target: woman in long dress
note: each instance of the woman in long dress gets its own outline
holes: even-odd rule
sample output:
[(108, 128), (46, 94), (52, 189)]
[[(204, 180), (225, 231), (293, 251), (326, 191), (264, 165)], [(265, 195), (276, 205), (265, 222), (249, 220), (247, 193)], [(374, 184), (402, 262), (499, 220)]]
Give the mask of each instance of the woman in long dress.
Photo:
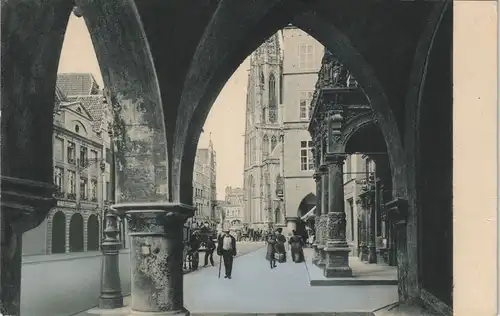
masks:
[(274, 235), (269, 235), (266, 241), (267, 241), (267, 245), (266, 260), (268, 260), (270, 263), (270, 268), (272, 269), (276, 267), (276, 260), (275, 256), (276, 252), (275, 245), (276, 247), (276, 239)]
[(291, 247), (291, 254), (293, 262), (298, 263), (300, 263), (304, 261), (304, 254), (303, 250), (304, 242), (302, 236), (298, 235), (294, 229), (293, 231), (293, 235), (289, 238), (289, 243)]
[(286, 262), (286, 248), (285, 250), (286, 237), (282, 234), (283, 228), (279, 228), (275, 231), (277, 231), (276, 238), (276, 244), (275, 248), (277, 253), (278, 253), (279, 258), (277, 262), (282, 263)]

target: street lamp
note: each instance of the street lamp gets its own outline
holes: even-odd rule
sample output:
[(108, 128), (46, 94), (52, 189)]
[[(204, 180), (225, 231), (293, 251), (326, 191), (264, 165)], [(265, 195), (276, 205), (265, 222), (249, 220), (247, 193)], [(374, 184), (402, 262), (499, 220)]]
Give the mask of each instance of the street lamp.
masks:
[(123, 296), (121, 290), (121, 284), (119, 272), (119, 251), (121, 247), (121, 243), (117, 236), (120, 231), (117, 224), (118, 216), (117, 211), (111, 207), (115, 202), (115, 194), (116, 181), (115, 174), (115, 145), (113, 132), (110, 126), (108, 132), (110, 139), (110, 148), (111, 154), (110, 171), (111, 193), (111, 200), (105, 210), (105, 219), (106, 223), (104, 231), (105, 236), (101, 245), (103, 255), (102, 260), (101, 294), (99, 298), (99, 309), (111, 309), (123, 307)]

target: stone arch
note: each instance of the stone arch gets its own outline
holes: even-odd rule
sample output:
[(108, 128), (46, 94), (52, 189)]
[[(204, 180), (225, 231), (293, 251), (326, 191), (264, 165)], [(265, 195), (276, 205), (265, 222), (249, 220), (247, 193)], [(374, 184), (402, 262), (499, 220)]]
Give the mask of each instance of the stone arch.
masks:
[(351, 140), (352, 136), (362, 129), (370, 125), (374, 125), (378, 127), (377, 120), (373, 112), (369, 111), (364, 113), (359, 114), (349, 119), (342, 125), (340, 143), (342, 147), (339, 149), (343, 152), (346, 152), (346, 147), (349, 141)]
[(277, 121), (277, 107), (276, 86), (276, 78), (273, 72), (271, 72), (269, 78), (269, 87), (268, 91), (269, 95), (268, 108), (269, 106), (269, 122), (272, 123), (276, 123)]
[(316, 196), (313, 192), (309, 193), (303, 198), (298, 206), (297, 211), (297, 217), (299, 217), (299, 218), (303, 216), (315, 206), (316, 206)]
[[(449, 307), (453, 306), (453, 104), (452, 71), (453, 5), (449, 1), (436, 4), (432, 13), (428, 29), (422, 35), (415, 58), (413, 78), (415, 84), (407, 97), (409, 113), (414, 120), (406, 135), (410, 155), (409, 164), (412, 168), (409, 174), (409, 197), (408, 236), (416, 231), (416, 248), (409, 250), (409, 258), (416, 268), (411, 271), (412, 282), (406, 284), (416, 284), (414, 289), (407, 289), (410, 294), (416, 295), (418, 288), (434, 296)], [(442, 259), (432, 265), (429, 260), (438, 253)], [(441, 85), (439, 90), (435, 84)]]
[(97, 217), (95, 214), (91, 214), (93, 215), (90, 215), (87, 221), (87, 251), (92, 251), (99, 250), (99, 237), (101, 233), (99, 227), (99, 222)]
[(269, 149), (270, 147), (269, 138), (267, 134), (266, 133), (263, 137), (262, 148), (263, 158), (266, 159), (269, 155)]
[[(2, 72), (1, 103), (2, 121), (1, 156), (3, 176), (30, 180), (52, 184), (52, 137), (53, 113), (58, 65), (68, 20), (74, 5), (72, 1), (57, 0), (49, 2), (2, 2)], [(109, 96), (115, 108), (115, 113), (122, 136), (119, 151), (120, 164), (118, 182), (122, 198), (126, 200), (137, 191), (142, 197), (150, 197), (156, 193), (145, 184), (141, 191), (129, 183), (138, 181), (130, 176), (135, 173), (129, 169), (131, 160), (126, 153), (131, 153), (134, 143), (141, 141), (152, 145), (158, 141), (164, 147), (166, 140), (160, 96), (150, 52), (133, 2), (84, 2), (83, 12), (100, 65), (105, 85), (109, 90)], [(38, 208), (32, 219), (24, 219), (26, 229), (37, 227), (45, 218), (51, 208)], [(150, 153), (149, 158), (166, 165), (167, 155), (160, 152)], [(130, 120), (148, 127), (139, 133), (134, 132), (135, 128), (124, 128)], [(148, 185), (153, 181), (154, 168), (144, 168), (143, 164), (140, 171), (153, 169), (145, 178)], [(52, 193), (48, 189), (42, 198), (52, 201)]]
[(84, 223), (83, 216), (79, 213), (74, 213), (71, 217), (70, 221), (69, 232), (69, 252), (80, 252), (84, 251)]
[[(314, 13), (300, 13), (292, 19), (292, 23), (312, 36), (326, 47), (339, 58), (342, 62), (355, 76), (359, 85), (367, 96), (379, 123), (387, 145), (392, 170), (394, 196), (407, 196), (405, 171), (406, 167), (400, 133), (385, 93), (381, 84), (375, 76), (372, 67), (365, 61), (363, 57), (343, 34), (332, 24), (323, 20)], [(217, 64), (210, 64), (214, 67), (201, 71), (210, 73), (212, 80), (205, 80), (202, 84), (197, 80), (191, 80), (196, 83), (196, 90), (204, 89), (204, 91), (196, 101), (192, 100), (195, 96), (191, 93), (189, 101), (192, 112), (189, 128), (186, 132), (188, 141), (199, 137), (201, 128), (216, 97), (232, 73), (247, 55), (274, 32), (290, 21), (291, 15), (277, 17), (272, 23), (266, 20), (265, 25), (267, 32), (260, 30), (262, 37), (249, 36), (253, 40), (241, 45), (239, 53), (231, 56), (228, 52), (225, 59), (219, 59)], [(182, 157), (175, 161), (182, 161), (184, 136), (178, 134), (179, 151), (174, 154)], [(186, 91), (190, 91), (194, 84), (188, 80), (185, 87)], [(230, 62), (232, 66), (222, 69), (221, 64), (225, 62)], [(178, 189), (179, 180), (174, 179), (173, 187)], [(195, 57), (202, 60), (210, 55), (201, 58), (202, 50)], [(183, 168), (172, 168), (180, 171), (175, 177), (180, 177)], [(194, 60), (193, 67), (199, 62)], [(206, 77), (197, 74), (198, 78)], [(193, 70), (193, 75), (197, 72)], [(188, 115), (185, 111), (184, 115)]]
[(58, 211), (52, 216), (51, 247), (51, 253), (66, 253), (66, 217), (63, 211)]
[(314, 13), (308, 12), (298, 16), (293, 19), (294, 24), (312, 36), (321, 43), (341, 61), (344, 66), (354, 75), (359, 86), (364, 92), (368, 99), (383, 135), (387, 146), (392, 172), (393, 184), (393, 196), (401, 196), (406, 197), (407, 193), (406, 178), (405, 170), (406, 166), (400, 133), (385, 92), (381, 84), (375, 76), (372, 68), (357, 51), (346, 37), (333, 25), (323, 20)]

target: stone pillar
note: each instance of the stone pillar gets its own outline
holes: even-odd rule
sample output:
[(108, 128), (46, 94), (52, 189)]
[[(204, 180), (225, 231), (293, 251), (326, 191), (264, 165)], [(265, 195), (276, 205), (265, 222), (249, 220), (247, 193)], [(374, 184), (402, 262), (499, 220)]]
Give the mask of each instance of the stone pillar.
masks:
[(36, 227), (43, 222), (51, 208), (56, 205), (56, 201), (53, 196), (55, 189), (54, 185), (47, 183), (11, 177), (0, 176), (1, 183), (0, 222), (0, 313), (4, 315), (20, 315), (22, 240), (22, 234), (27, 231)]
[(368, 263), (377, 263), (376, 248), (376, 217), (374, 201), (374, 191), (371, 190), (367, 192), (366, 199), (368, 218), (369, 227), (368, 228), (368, 234), (369, 238), (368, 243)]
[(161, 315), (188, 314), (183, 305), (183, 227), (187, 218), (194, 215), (194, 207), (179, 203), (166, 203), (131, 203), (114, 205), (113, 208), (125, 215), (129, 222), (129, 230), (131, 238), (131, 298), (131, 315)]
[(327, 224), (328, 202), (328, 170), (326, 165), (321, 165), (319, 170), (321, 174), (321, 213), (319, 223), (320, 221), (320, 236), (321, 236), (319, 249), (320, 257), (317, 263), (320, 267), (321, 266), (325, 265), (326, 261), (326, 254), (324, 248), (326, 241), (328, 232), (327, 231)]
[(319, 239), (318, 240), (320, 233), (320, 229), (321, 203), (322, 190), (321, 185), (321, 174), (317, 170), (313, 175), (316, 185), (316, 199), (315, 222), (315, 240), (313, 246), (314, 252), (314, 256), (312, 260), (313, 264), (317, 264), (321, 257), (321, 253), (319, 248), (320, 244)]
[(328, 166), (328, 194), (329, 198), (327, 220), (327, 227), (328, 235), (324, 250), (326, 254), (326, 264), (324, 270), (325, 277), (348, 277), (352, 276), (352, 270), (349, 266), (349, 257), (350, 249), (346, 239), (346, 216), (345, 211), (343, 166), (346, 156), (343, 152), (343, 147), (339, 142), (341, 134), (340, 130), (343, 119), (339, 112), (332, 111), (328, 114), (325, 120), (327, 125), (327, 152), (325, 156), (325, 161)]
[(324, 250), (326, 254), (326, 264), (324, 270), (325, 277), (348, 277), (352, 276), (352, 270), (349, 266), (349, 252), (351, 251), (346, 240), (346, 218), (344, 202), (343, 172), (342, 167), (346, 156), (341, 154), (334, 154), (328, 153), (326, 157), (326, 162), (328, 163), (329, 179), (328, 193), (329, 197), (329, 205), (327, 217), (327, 225), (328, 237)]
[(409, 267), (407, 250), (406, 221), (408, 210), (408, 200), (400, 198), (396, 198), (388, 203), (386, 203), (387, 213), (393, 228), (394, 238), (397, 254), (398, 278), (398, 293), (400, 301), (405, 300), (409, 298), (409, 291), (408, 287), (411, 281), (407, 280)]

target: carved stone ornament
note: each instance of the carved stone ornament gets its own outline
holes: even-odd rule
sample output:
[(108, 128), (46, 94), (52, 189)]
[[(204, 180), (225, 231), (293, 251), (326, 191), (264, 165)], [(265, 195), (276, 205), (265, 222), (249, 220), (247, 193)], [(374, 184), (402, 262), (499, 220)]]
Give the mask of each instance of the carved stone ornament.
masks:
[(2, 190), (1, 195), (2, 211), (7, 221), (16, 229), (17, 233), (22, 233), (35, 227), (42, 223), (45, 218), (52, 207), (56, 206), (57, 202), (54, 196), (56, 188), (54, 184), (4, 176), (0, 176), (1, 186)]
[(342, 167), (346, 158), (347, 158), (347, 155), (343, 154), (333, 153), (327, 153), (325, 156), (325, 162), (328, 164), (333, 164), (339, 167)]
[(332, 212), (327, 214), (327, 227), (329, 234), (329, 239), (336, 240), (340, 240), (345, 239), (346, 225), (346, 216), (345, 212)]
[(284, 190), (284, 182), (283, 178), (279, 173), (276, 177), (276, 192), (275, 192), (278, 197), (279, 197), (283, 196)]

